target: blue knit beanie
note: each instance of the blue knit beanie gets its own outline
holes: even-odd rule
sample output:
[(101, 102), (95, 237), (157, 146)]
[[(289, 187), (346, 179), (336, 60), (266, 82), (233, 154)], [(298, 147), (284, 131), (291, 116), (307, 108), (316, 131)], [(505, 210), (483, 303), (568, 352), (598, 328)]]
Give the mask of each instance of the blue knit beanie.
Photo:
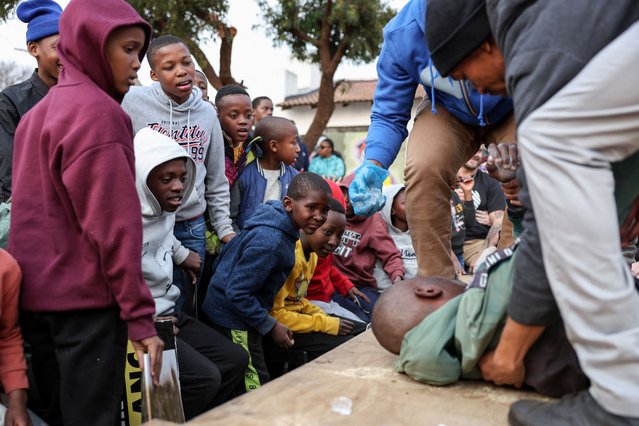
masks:
[(20, 20), (28, 24), (26, 36), (27, 43), (33, 41), (37, 41), (43, 38), (59, 33), (59, 21), (62, 10), (59, 4), (51, 0), (26, 0), (18, 5), (17, 10), (17, 15)]

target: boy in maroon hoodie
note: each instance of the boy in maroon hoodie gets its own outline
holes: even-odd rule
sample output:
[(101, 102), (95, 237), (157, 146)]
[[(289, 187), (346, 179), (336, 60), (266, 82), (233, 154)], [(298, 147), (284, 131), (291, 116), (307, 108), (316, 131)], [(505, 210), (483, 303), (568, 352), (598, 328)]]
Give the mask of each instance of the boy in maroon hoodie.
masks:
[(342, 237), (340, 246), (336, 249), (334, 261), (340, 272), (356, 285), (360, 291), (368, 297), (370, 303), (359, 298), (362, 309), (370, 313), (379, 295), (376, 281), (373, 275), (376, 260), (380, 258), (384, 270), (394, 283), (402, 279), (405, 273), (401, 255), (388, 231), (388, 227), (379, 214), (375, 214), (369, 217), (356, 216), (349, 198), (348, 189), (354, 176), (351, 172), (339, 185), (345, 197), (346, 207), (347, 227)]
[(13, 178), (12, 230), (8, 249), (17, 260), (23, 272), (21, 302), (23, 335), (32, 347), (32, 362), (37, 390), (48, 410), (41, 414), (50, 425), (113, 425), (119, 422), (127, 336), (132, 341), (140, 359), (146, 349), (150, 354), (152, 373), (157, 382), (163, 344), (156, 335), (153, 322), (154, 302), (141, 272), (142, 215), (136, 190), (131, 120), (119, 105), (125, 94), (134, 82), (149, 41), (151, 28), (124, 0), (72, 0), (61, 16), (58, 53), (64, 66), (56, 87), (22, 119), (16, 133)]

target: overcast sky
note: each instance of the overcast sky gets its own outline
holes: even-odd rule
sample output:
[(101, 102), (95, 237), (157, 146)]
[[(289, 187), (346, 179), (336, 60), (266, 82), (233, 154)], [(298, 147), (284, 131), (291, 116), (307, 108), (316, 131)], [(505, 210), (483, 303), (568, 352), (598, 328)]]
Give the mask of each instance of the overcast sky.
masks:
[[(290, 52), (286, 47), (275, 48), (267, 37), (263, 28), (253, 29), (254, 25), (261, 22), (259, 7), (254, 0), (232, 0), (230, 4), (227, 22), (238, 29), (238, 33), (234, 40), (232, 60), (232, 74), (239, 81), (243, 80), (252, 97), (264, 95), (272, 97), (277, 103), (284, 99), (284, 72), (288, 70), (298, 75), (298, 87), (309, 87), (311, 70), (308, 65), (291, 60)], [(12, 61), (29, 66), (35, 66), (35, 60), (24, 50), (25, 42), (26, 25), (17, 19), (13, 19), (4, 24), (0, 24), (0, 61)], [(376, 79), (375, 64), (357, 66), (344, 62), (338, 68), (336, 79)], [(148, 65), (145, 64), (139, 74), (143, 84), (150, 82)], [(220, 49), (213, 44), (209, 48), (211, 52), (210, 57), (217, 71), (217, 53)], [(405, 5), (409, 0), (389, 0), (390, 5), (397, 10)], [(69, 0), (56, 0), (64, 8)]]

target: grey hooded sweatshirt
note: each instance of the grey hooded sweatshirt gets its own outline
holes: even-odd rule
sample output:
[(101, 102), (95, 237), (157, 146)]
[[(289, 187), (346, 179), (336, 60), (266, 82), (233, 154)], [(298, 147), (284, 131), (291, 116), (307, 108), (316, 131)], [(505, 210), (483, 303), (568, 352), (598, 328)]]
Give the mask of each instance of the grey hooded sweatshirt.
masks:
[(194, 87), (193, 91), (187, 101), (182, 104), (178, 104), (168, 97), (162, 89), (160, 83), (156, 82), (149, 86), (132, 87), (125, 97), (121, 107), (130, 115), (135, 133), (144, 127), (148, 127), (171, 138), (182, 146), (195, 162), (196, 166), (195, 190), (188, 202), (179, 209), (176, 215), (176, 221), (188, 220), (203, 214), (208, 205), (209, 217), (220, 239), (233, 232), (229, 211), (230, 198), (228, 181), (225, 176), (224, 143), (221, 129), (215, 110), (211, 104), (202, 100), (200, 90)]
[(186, 159), (187, 175), (183, 195), (184, 202), (188, 199), (194, 188), (195, 163), (180, 146), (168, 137), (148, 128), (143, 128), (136, 135), (134, 139), (136, 182), (136, 188), (141, 205), (143, 229), (142, 260), (142, 269), (144, 278), (149, 287), (155, 302), (156, 315), (160, 316), (172, 313), (176, 302), (180, 295), (180, 291), (177, 286), (173, 285), (173, 263), (180, 264), (185, 260), (190, 252), (173, 236), (173, 230), (176, 218), (175, 212), (167, 212), (162, 210), (158, 201), (147, 185), (147, 179), (152, 170), (159, 165), (171, 160), (182, 158)]

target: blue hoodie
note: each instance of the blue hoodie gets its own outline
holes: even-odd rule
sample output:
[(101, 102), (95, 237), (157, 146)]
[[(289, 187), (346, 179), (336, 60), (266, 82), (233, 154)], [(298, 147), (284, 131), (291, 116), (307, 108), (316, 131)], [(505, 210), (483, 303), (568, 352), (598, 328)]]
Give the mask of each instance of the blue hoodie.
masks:
[(415, 92), (419, 84), (423, 85), (429, 98), (437, 105), (445, 108), (463, 123), (474, 126), (495, 123), (512, 111), (512, 102), (510, 98), (479, 94), (469, 82), (437, 77), (437, 70), (430, 66), (430, 55), (426, 43), (425, 32), (426, 0), (412, 0), (384, 27), (384, 42), (377, 64), (378, 81), (375, 93), (366, 143), (366, 159), (379, 161), (386, 169), (393, 162), (408, 134), (406, 126), (410, 118)]
[(299, 237), (299, 232), (284, 207), (281, 201), (270, 200), (258, 207), (254, 215), (246, 222), (243, 230), (224, 247), (217, 260), (203, 305), (203, 311), (214, 324), (229, 329), (249, 330), (254, 329), (265, 335), (274, 327), (276, 321), (268, 312), (273, 306), (275, 296), (285, 282), (295, 263), (295, 245)]

